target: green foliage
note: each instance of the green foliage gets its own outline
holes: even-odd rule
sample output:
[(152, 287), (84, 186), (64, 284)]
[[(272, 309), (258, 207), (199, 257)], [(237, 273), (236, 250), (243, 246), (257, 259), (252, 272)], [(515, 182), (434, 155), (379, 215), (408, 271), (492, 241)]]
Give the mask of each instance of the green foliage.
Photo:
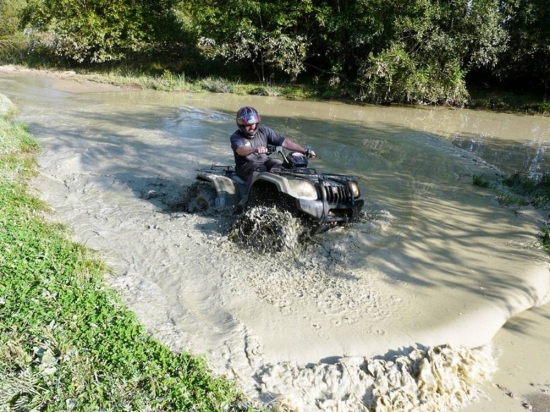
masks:
[(550, 9), (546, 0), (500, 0), (503, 16), (502, 23), (509, 37), (508, 47), (501, 57), (502, 63), (494, 72), (499, 78), (513, 82), (518, 82), (524, 87), (538, 88), (543, 87), (546, 99), (550, 84)]
[(484, 179), (482, 175), (475, 174), (474, 176), (473, 174), (473, 185), (479, 187), (483, 188), (487, 188), (489, 187), (489, 183), (488, 181)]
[[(286, 72), (292, 81), (309, 66), (315, 68), (332, 88), (351, 83), (356, 85), (356, 98), (376, 102), (384, 101), (465, 104), (468, 98), (465, 85), (465, 74), (472, 68), (494, 66), (507, 38), (500, 25), (501, 21), (497, 0), (482, 0), (475, 2), (460, 0), (441, 2), (427, 0), (387, 2), (380, 0), (357, 0), (345, 2), (269, 2), (265, 0), (210, 0), (205, 3), (198, 3), (192, 9), (204, 52), (212, 57), (223, 57), (226, 62), (247, 60), (252, 62), (259, 79), (264, 82), (278, 71)], [(267, 67), (272, 74), (264, 72)]]
[(384, 102), (388, 101), (426, 103), (430, 104), (443, 103), (458, 105), (464, 104), (468, 96), (463, 79), (464, 75), (456, 61), (448, 61), (443, 67), (435, 62), (427, 62), (422, 66), (414, 59), (399, 45), (394, 44), (391, 49), (383, 52), (375, 57), (371, 54), (368, 61), (360, 70), (363, 75), (361, 99), (377, 102)]
[[(519, 87), (542, 87), (544, 93), (541, 104), (524, 109), (538, 113), (547, 113), (546, 101), (550, 79), (550, 12), (545, 0), (410, 0), (356, 0), (329, 2), (324, 0), (284, 1), (258, 0), (206, 0), (199, 2), (171, 0), (154, 1), (150, 0), (88, 0), (77, 2), (69, 0), (1, 0), (0, 11), (8, 24), (3, 27), (8, 34), (18, 30), (22, 7), (28, 2), (24, 15), (30, 42), (30, 58), (55, 56), (56, 64), (91, 64), (120, 62), (145, 67), (158, 63), (164, 67), (152, 73), (156, 78), (166, 69), (173, 73), (187, 73), (199, 78), (257, 78), (264, 86), (310, 80), (322, 89), (325, 97), (377, 102), (466, 105), (470, 102), (466, 82), (481, 81), (487, 78), (512, 81)], [(0, 59), (13, 62), (21, 58), (22, 42), (4, 42), (0, 35)], [(218, 82), (207, 81), (204, 89), (228, 91)], [(172, 81), (151, 82), (163, 90), (172, 87)], [(473, 105), (487, 107), (496, 103), (479, 101)]]
[(0, 0), (0, 20), (3, 24), (0, 24), (0, 39), (15, 35), (22, 31), (20, 26), (20, 22), (23, 10), (25, 8), (27, 1), (25, 0)]
[(246, 61), (250, 62), (260, 82), (267, 82), (277, 71), (286, 73), (293, 82), (300, 73), (304, 71), (304, 62), (307, 57), (309, 39), (301, 24), (310, 15), (312, 7), (311, 1), (295, 2), (275, 2), (264, 0), (208, 0), (193, 4), (192, 11), (197, 30), (201, 37), (200, 44), (204, 53), (212, 58), (220, 57), (226, 61)]
[[(228, 379), (212, 376), (204, 359), (195, 357), (188, 353), (175, 354), (148, 335), (132, 313), (125, 309), (117, 296), (102, 284), (102, 275), (107, 269), (83, 247), (70, 241), (68, 232), (61, 226), (48, 223), (41, 217), (45, 206), (26, 191), (20, 172), (23, 168), (30, 169), (34, 166), (23, 153), (14, 153), (0, 155), (0, 170), (13, 169), (16, 164), (19, 171), (15, 179), (0, 179), (0, 300), (0, 409), (53, 411), (70, 410), (137, 411), (191, 410), (196, 411), (229, 411), (246, 410), (247, 406)], [(14, 147), (36, 150), (37, 144), (12, 140)], [(13, 130), (7, 134), (20, 135), (20, 126), (12, 123)]]
[(29, 46), (29, 42), (27, 38), (21, 34), (19, 34), (4, 39), (0, 38), (0, 64), (19, 64), (27, 59), (28, 59), (27, 52)]
[(469, 68), (494, 65), (505, 38), (503, 31), (499, 26), (499, 17), (496, 1), (490, 0), (475, 2), (464, 0), (455, 0), (447, 2), (433, 2), (429, 0), (420, 0), (415, 2), (402, 2), (397, 12), (388, 6), (385, 10), (385, 14), (390, 14), (394, 23), (388, 30), (392, 35), (379, 53), (371, 52), (359, 67), (359, 80), (363, 91), (361, 97), (375, 102), (386, 101), (436, 103), (463, 105), (469, 100), (465, 82), (465, 76)]
[(177, 40), (180, 32), (173, 10), (174, 0), (155, 1), (151, 0), (132, 1), (128, 0), (90, 0), (79, 2), (68, 0), (30, 0), (26, 13), (25, 23), (32, 29), (36, 47), (51, 49), (57, 55), (76, 62), (99, 63), (122, 59), (129, 56), (134, 52), (143, 52), (157, 47), (167, 40)]
[(28, 45), (28, 39), (24, 36), (22, 28), (20, 26), (21, 17), (26, 4), (26, 0), (0, 0), (0, 64), (4, 63), (19, 63), (24, 59)]

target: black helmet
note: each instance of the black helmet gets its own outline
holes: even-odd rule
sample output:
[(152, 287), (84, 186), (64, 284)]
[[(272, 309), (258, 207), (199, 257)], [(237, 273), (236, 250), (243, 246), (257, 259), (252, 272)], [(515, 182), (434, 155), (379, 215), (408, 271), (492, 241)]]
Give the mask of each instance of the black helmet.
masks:
[(258, 112), (254, 108), (250, 107), (243, 107), (238, 110), (236, 117), (236, 122), (240, 131), (246, 136), (251, 137), (257, 132), (258, 128), (257, 126), (253, 131), (247, 131), (244, 126), (247, 126), (260, 123), (260, 116)]

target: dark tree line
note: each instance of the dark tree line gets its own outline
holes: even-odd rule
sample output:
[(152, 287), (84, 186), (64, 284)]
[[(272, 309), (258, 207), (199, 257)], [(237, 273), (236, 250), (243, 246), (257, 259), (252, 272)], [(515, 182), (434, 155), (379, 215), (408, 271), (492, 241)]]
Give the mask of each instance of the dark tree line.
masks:
[(547, 90), (550, 83), (550, 9), (544, 0), (282, 0), (275, 2), (271, 0), (75, 0), (0, 0), (0, 20), (9, 23), (0, 29), (0, 37), (25, 29), (35, 52), (48, 53), (66, 61), (81, 64), (102, 64), (115, 61), (160, 60), (185, 70), (192, 66), (197, 75), (207, 75), (217, 70), (221, 73), (237, 73), (244, 79), (254, 78), (261, 82), (313, 82), (342, 95), (373, 102), (396, 101), (461, 104), (468, 100), (467, 83), (487, 83)]

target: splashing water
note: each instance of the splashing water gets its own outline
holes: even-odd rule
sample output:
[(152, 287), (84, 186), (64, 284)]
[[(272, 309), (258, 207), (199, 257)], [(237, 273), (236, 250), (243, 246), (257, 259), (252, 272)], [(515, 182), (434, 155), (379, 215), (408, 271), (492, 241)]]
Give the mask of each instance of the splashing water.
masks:
[(489, 346), (479, 349), (456, 348), (446, 345), (422, 349), (418, 348), (410, 350), (408, 354), (400, 354), (384, 359), (344, 358), (333, 364), (318, 364), (310, 366), (301, 366), (288, 362), (267, 366), (259, 378), (263, 397), (272, 396), (272, 407), (277, 411), (292, 411), (316, 409), (323, 411), (339, 411), (346, 410), (383, 412), (400, 411), (411, 411), (434, 412), (445, 410), (450, 411), (459, 409), (483, 395), (476, 387), (490, 377), (497, 368)]
[(249, 209), (238, 218), (233, 227), (228, 237), (232, 241), (239, 245), (256, 250), (260, 253), (271, 253), (297, 249), (299, 245), (299, 237), (304, 231), (299, 219), (293, 217), (290, 212), (273, 207), (257, 206)]

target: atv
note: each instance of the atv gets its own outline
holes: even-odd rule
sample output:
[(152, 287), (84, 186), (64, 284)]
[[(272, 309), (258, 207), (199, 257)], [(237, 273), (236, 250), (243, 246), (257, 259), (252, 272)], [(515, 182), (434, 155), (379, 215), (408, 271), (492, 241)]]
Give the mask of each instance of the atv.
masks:
[(287, 153), (282, 146), (268, 146), (268, 155), (279, 154), (283, 162), (281, 166), (272, 168), (269, 172), (257, 172), (247, 194), (245, 180), (236, 174), (234, 167), (213, 165), (210, 169), (199, 171), (196, 178), (200, 185), (192, 202), (192, 209), (205, 211), (215, 208), (222, 208), (232, 206), (245, 209), (260, 205), (273, 206), (285, 209), (293, 214), (311, 221), (322, 230), (337, 225), (352, 222), (357, 218), (364, 204), (361, 195), (356, 176), (327, 173), (320, 173), (308, 166), (308, 156), (295, 152)]

